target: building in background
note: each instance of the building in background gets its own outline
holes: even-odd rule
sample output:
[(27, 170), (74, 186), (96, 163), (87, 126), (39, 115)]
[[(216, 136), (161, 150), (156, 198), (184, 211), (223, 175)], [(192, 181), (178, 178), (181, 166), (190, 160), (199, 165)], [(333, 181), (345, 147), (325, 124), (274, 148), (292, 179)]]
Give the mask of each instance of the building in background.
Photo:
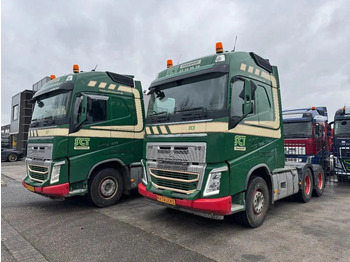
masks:
[(10, 132), (10, 124), (6, 125), (1, 126), (1, 134), (2, 138), (4, 136), (9, 136)]
[(10, 137), (10, 147), (23, 152), (26, 154), (28, 134), (33, 109), (33, 105), (30, 101), (35, 93), (36, 91), (40, 90), (43, 85), (49, 81), (50, 81), (50, 77), (45, 77), (39, 81), (32, 86), (32, 90), (27, 90), (23, 91), (12, 97), (11, 117), (10, 132), (9, 131)]
[(12, 97), (11, 123), (10, 126), (10, 142), (11, 148), (17, 148), (15, 149), (25, 153), (27, 144), (28, 133), (33, 107), (30, 101), (34, 95), (35, 91), (31, 90), (25, 90)]
[(39, 81), (37, 83), (33, 84), (32, 90), (35, 91), (35, 92), (40, 90), (42, 86), (48, 82), (49, 80), (50, 82), (50, 77), (47, 76), (45, 77)]

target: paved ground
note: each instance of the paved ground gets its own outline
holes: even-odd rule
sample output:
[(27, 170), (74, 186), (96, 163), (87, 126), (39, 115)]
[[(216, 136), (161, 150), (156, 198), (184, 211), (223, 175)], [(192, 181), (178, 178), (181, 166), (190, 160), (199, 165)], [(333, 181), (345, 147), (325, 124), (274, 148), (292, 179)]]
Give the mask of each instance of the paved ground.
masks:
[[(32, 193), (23, 188), (19, 182), (24, 170), (23, 161), (15, 164), (2, 163), (2, 178), (7, 186), (2, 188), (2, 261), (24, 261), (20, 258), (53, 261), (196, 261), (349, 261), (350, 255), (350, 184), (329, 183), (322, 198), (313, 198), (307, 205), (287, 200), (278, 201), (269, 212), (265, 223), (259, 228), (251, 230), (242, 227), (228, 218), (223, 221), (216, 221), (184, 213), (156, 205), (137, 195), (126, 197), (117, 205), (103, 209), (95, 208), (82, 198), (76, 198), (64, 201), (54, 201)], [(26, 247), (26, 252), (19, 252)]]

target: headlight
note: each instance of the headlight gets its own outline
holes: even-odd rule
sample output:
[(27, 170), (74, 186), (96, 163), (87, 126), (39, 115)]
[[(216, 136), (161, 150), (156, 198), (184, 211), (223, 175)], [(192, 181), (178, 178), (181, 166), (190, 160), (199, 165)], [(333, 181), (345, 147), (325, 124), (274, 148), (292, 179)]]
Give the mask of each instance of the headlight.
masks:
[(208, 196), (218, 194), (220, 191), (220, 186), (221, 176), (223, 171), (227, 171), (229, 169), (226, 167), (221, 167), (223, 168), (218, 168), (214, 169), (209, 173), (205, 189), (203, 195), (204, 196)]
[(142, 182), (145, 184), (143, 185), (147, 185), (147, 176), (145, 166), (145, 164), (142, 159), (141, 161), (143, 168), (143, 173)]
[(65, 161), (60, 161), (62, 162), (59, 162), (55, 164), (54, 165), (52, 169), (50, 183), (51, 184), (58, 182), (59, 180), (61, 165), (65, 164)]

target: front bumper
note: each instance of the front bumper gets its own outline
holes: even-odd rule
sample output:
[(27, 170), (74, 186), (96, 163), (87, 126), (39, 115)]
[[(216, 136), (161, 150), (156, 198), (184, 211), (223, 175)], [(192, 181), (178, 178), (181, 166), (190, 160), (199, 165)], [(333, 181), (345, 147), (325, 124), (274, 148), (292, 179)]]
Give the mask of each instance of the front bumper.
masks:
[[(230, 195), (226, 197), (206, 199), (189, 200), (181, 199), (175, 199), (176, 206), (186, 209), (220, 216), (223, 216), (232, 214), (231, 208), (232, 206), (232, 199)], [(138, 186), (138, 192), (143, 196), (149, 199), (157, 201), (157, 195), (153, 193), (146, 190), (146, 186), (141, 183)]]
[(42, 187), (34, 187), (25, 183), (22, 178), (22, 185), (30, 191), (47, 196), (58, 197), (67, 197), (69, 193), (69, 183), (66, 183), (58, 185)]

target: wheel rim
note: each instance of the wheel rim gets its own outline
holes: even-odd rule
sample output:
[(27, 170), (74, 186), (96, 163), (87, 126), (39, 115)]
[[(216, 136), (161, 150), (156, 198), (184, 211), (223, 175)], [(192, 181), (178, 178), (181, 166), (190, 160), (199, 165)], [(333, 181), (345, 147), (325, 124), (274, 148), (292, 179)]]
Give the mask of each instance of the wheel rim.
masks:
[(318, 188), (321, 189), (322, 189), (323, 185), (323, 177), (321, 173), (319, 173), (318, 176)]
[(253, 202), (252, 206), (253, 208), (254, 214), (259, 215), (260, 215), (263, 209), (264, 205), (264, 197), (263, 193), (259, 190), (256, 190), (253, 195)]
[(304, 186), (304, 190), (306, 194), (309, 194), (310, 193), (311, 183), (309, 175), (306, 175), (305, 177)]
[(11, 154), (10, 156), (9, 154), (9, 160), (12, 161), (16, 161), (16, 157), (17, 159), (16, 155)]
[(108, 178), (103, 179), (100, 184), (99, 187), (99, 193), (101, 196), (102, 197), (108, 199), (113, 197), (116, 193), (118, 189), (118, 184), (115, 178), (111, 177), (106, 177)]

